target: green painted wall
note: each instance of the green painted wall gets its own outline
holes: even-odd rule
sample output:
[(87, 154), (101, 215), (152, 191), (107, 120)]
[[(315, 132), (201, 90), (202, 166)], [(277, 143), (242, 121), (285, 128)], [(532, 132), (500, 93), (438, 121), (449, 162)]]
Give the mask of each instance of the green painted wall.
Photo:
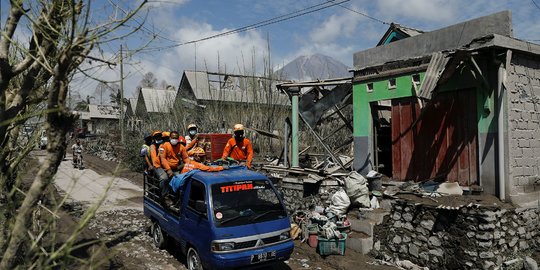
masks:
[[(396, 89), (389, 89), (388, 80), (392, 78), (387, 78), (383, 80), (363, 82), (359, 84), (353, 85), (353, 123), (354, 127), (353, 136), (368, 136), (371, 128), (371, 113), (369, 103), (371, 102), (406, 97), (415, 96), (416, 94), (412, 84), (412, 77), (414, 74), (400, 76), (396, 77)], [(373, 83), (373, 92), (368, 92), (366, 86), (371, 83)], [(421, 82), (423, 81), (425, 73), (419, 73)]]
[[(396, 89), (388, 89), (388, 78), (365, 82), (353, 85), (353, 121), (354, 127), (353, 136), (369, 136), (372, 124), (371, 113), (369, 103), (371, 102), (405, 97), (416, 96), (415, 90), (412, 85), (412, 76), (415, 74), (409, 74), (396, 77)], [(468, 68), (464, 68), (456, 71), (452, 77), (445, 84), (440, 86), (438, 91), (449, 91), (462, 90), (468, 88), (476, 93), (477, 107), (477, 113), (478, 129), (479, 133), (496, 132), (496, 125), (494, 107), (495, 102), (494, 97), (494, 93), (492, 89), (487, 89), (479, 84), (480, 78), (476, 78)], [(368, 83), (373, 83), (373, 92), (367, 92), (367, 86)], [(424, 81), (425, 72), (420, 72), (420, 82)]]

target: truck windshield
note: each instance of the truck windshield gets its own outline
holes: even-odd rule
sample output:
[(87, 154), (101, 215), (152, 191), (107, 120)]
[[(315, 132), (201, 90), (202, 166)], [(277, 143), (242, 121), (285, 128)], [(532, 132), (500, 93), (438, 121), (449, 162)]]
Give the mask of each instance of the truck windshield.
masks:
[(223, 227), (236, 226), (278, 219), (286, 217), (286, 212), (279, 200), (277, 195), (268, 180), (249, 180), (247, 181), (242, 181), (214, 184), (212, 186), (212, 192), (213, 212), (215, 223), (217, 227)]

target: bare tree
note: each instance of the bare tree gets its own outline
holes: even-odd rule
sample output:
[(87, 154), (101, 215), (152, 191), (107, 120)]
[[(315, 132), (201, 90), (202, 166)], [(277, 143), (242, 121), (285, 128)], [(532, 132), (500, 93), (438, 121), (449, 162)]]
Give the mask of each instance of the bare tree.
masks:
[[(62, 269), (62, 261), (69, 257), (69, 249), (74, 246), (75, 236), (69, 237), (63, 245), (48, 248), (39, 242), (40, 238), (30, 232), (31, 215), (39, 200), (50, 185), (61, 161), (66, 147), (66, 134), (77, 117), (70, 113), (66, 105), (70, 82), (77, 71), (83, 72), (81, 65), (85, 59), (110, 64), (107, 60), (91, 55), (92, 50), (108, 42), (113, 42), (138, 30), (137, 25), (129, 25), (130, 21), (147, 1), (143, 1), (129, 12), (120, 7), (113, 1), (106, 1), (113, 7), (105, 10), (111, 11), (111, 16), (92, 16), (91, 0), (39, 0), (33, 1), (11, 0), (0, 38), (0, 209), (6, 222), (0, 222), (0, 269), (25, 268), (48, 268), (53, 265)], [(49, 140), (44, 160), (39, 165), (38, 171), (33, 177), (30, 187), (25, 187), (18, 178), (21, 163), (32, 149), (32, 144), (22, 145), (18, 138), (20, 127), (29, 117), (43, 115), (45, 119), (44, 126)], [(88, 221), (86, 217), (75, 231), (74, 235), (80, 231)], [(42, 265), (35, 265), (37, 261)]]
[(154, 74), (151, 72), (147, 72), (141, 80), (139, 84), (140, 87), (145, 87), (152, 88), (156, 87), (158, 83), (157, 83), (158, 81)]

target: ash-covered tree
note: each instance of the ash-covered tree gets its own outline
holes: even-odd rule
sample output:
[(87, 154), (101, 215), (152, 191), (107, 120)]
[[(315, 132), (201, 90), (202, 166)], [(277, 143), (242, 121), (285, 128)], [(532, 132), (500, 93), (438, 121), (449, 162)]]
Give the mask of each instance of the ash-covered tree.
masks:
[[(105, 5), (97, 11), (97, 1), (85, 0), (36, 0), (31, 1), (13, 0), (8, 2), (1, 1), (4, 14), (0, 36), (0, 215), (0, 269), (35, 269), (66, 268), (75, 261), (81, 262), (70, 254), (75, 246), (76, 235), (83, 229), (92, 212), (87, 212), (72, 234), (62, 243), (46, 243), (42, 237), (54, 234), (55, 227), (51, 223), (37, 231), (31, 230), (32, 213), (39, 207), (37, 203), (44, 195), (46, 189), (50, 186), (66, 149), (66, 134), (77, 117), (68, 110), (66, 105), (70, 82), (77, 72), (85, 72), (83, 65), (111, 64), (111, 62), (95, 55), (105, 43), (114, 43), (136, 32), (140, 27), (141, 22), (136, 22), (133, 16), (140, 11), (146, 0), (133, 2), (131, 7), (121, 6), (125, 1), (104, 1), (98, 4)], [(19, 138), (20, 129), (28, 119), (36, 116), (44, 119), (43, 127), (48, 137), (48, 143), (45, 155), (38, 164), (37, 173), (30, 175), (33, 179), (29, 185), (23, 185), (20, 175), (29, 154), (35, 144), (31, 142), (24, 144)], [(51, 216), (59, 209), (50, 209)]]
[(153, 88), (157, 87), (158, 83), (158, 80), (152, 72), (145, 73), (139, 84), (140, 87), (149, 88)]

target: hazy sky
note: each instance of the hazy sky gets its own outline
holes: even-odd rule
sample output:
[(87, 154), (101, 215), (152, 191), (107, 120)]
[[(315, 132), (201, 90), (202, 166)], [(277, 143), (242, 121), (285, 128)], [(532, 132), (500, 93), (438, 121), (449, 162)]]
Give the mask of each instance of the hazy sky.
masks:
[[(394, 22), (413, 28), (429, 31), (478, 17), (505, 10), (511, 10), (515, 37), (539, 43), (540, 37), (540, 0), (376, 0), (325, 1), (321, 0), (166, 0), (152, 1), (136, 20), (141, 21), (146, 18), (145, 26), (140, 34), (123, 42), (130, 50), (139, 47), (155, 35), (155, 39), (143, 52), (124, 60), (126, 97), (131, 97), (144, 73), (153, 72), (160, 81), (164, 80), (178, 88), (183, 69), (196, 69), (217, 71), (219, 66), (220, 71), (239, 73), (254, 69), (261, 71), (268, 59), (268, 46), (270, 50), (270, 64), (276, 68), (299, 56), (318, 53), (330, 56), (352, 67), (352, 53), (373, 47), (389, 27), (385, 22)], [(95, 71), (94, 76), (107, 80), (119, 79), (119, 66)], [(76, 80), (72, 86), (84, 94), (93, 92), (97, 84), (87, 80)], [(191, 42), (248, 26), (265, 24), (269, 24), (253, 29), (193, 43)], [(101, 48), (103, 54), (111, 57), (118, 55), (119, 45)], [(137, 1), (122, 0), (116, 1), (125, 6), (134, 5)], [(98, 0), (91, 3), (96, 6), (110, 0)], [(2, 0), (2, 7), (8, 6), (7, 0)], [(276, 17), (284, 21), (272, 23)], [(3, 20), (7, 10), (2, 9)], [(368, 14), (370, 18), (357, 13)]]

